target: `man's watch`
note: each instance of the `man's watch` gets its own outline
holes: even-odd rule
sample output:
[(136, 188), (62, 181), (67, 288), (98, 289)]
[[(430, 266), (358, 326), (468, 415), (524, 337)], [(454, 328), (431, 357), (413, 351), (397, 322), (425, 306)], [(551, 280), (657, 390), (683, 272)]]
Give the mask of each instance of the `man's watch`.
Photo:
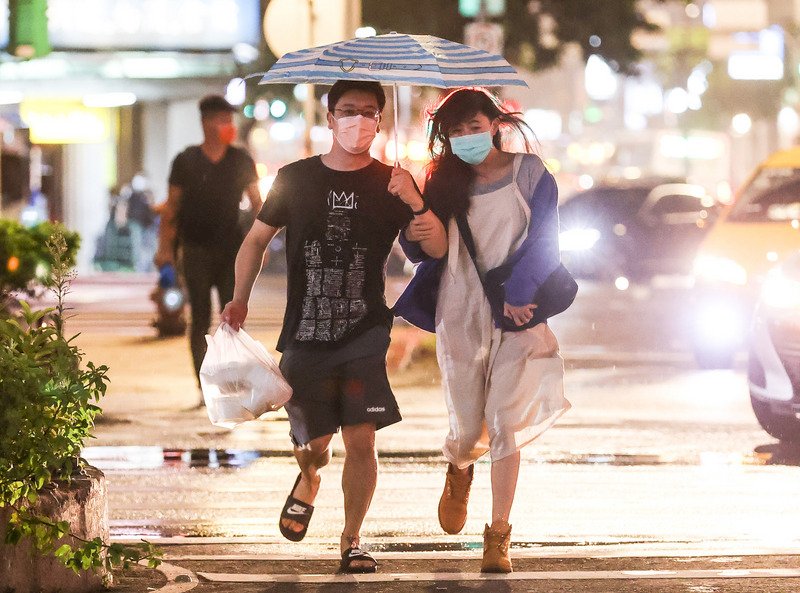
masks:
[(412, 210), (412, 214), (415, 216), (418, 216), (423, 214), (429, 211), (430, 210), (429, 206), (425, 203), (423, 201), (423, 207), (419, 210), (418, 211)]

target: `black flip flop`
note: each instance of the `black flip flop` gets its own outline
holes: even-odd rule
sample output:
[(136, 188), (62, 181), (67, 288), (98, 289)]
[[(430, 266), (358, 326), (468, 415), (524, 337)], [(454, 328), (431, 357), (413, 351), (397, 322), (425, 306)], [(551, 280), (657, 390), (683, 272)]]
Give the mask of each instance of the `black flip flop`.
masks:
[[(298, 476), (282, 510), (279, 521), (279, 529), (282, 535), (287, 539), (294, 542), (299, 542), (304, 538), (307, 532), (309, 523), (314, 510), (314, 506), (303, 502), (293, 497), (293, 495), (302, 478), (302, 474), (298, 474)], [(282, 519), (288, 519), (304, 526), (303, 530), (298, 532), (286, 527), (282, 523)]]
[[(377, 569), (377, 562), (369, 553), (364, 551), (360, 547), (356, 546), (343, 551), (339, 569), (339, 573), (360, 574), (371, 573), (375, 573)], [(369, 561), (373, 564), (370, 566), (361, 566), (355, 567), (351, 564), (357, 561)]]

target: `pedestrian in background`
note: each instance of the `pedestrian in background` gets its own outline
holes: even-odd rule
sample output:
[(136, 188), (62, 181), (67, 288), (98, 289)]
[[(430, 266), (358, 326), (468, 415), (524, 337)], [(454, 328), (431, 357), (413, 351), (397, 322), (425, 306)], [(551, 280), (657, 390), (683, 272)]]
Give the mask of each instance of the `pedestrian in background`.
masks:
[(130, 236), (131, 258), (134, 271), (139, 272), (150, 272), (153, 264), (156, 215), (153, 206), (152, 194), (149, 189), (146, 176), (141, 172), (134, 175), (129, 185), (123, 189), (123, 196), (127, 196), (127, 223)]
[(280, 169), (264, 205), (237, 257), (235, 296), (223, 311), (223, 318), (237, 330), (246, 319), (248, 301), (269, 244), (278, 231), (285, 226), (288, 274), (287, 305), (278, 350), (284, 352), (279, 366), (294, 392), (285, 406), (290, 422), (290, 434), (300, 471), (280, 516), (279, 529), (288, 540), (301, 541), (307, 532), (320, 482), (319, 470), (331, 460), (331, 437), (341, 429), (345, 450), (343, 481), (345, 523), (340, 540), (341, 572), (375, 572), (378, 563), (360, 544), (360, 531), (377, 483), (376, 430), (402, 420), (386, 374), (386, 356), (393, 317), (385, 302), (385, 265), (395, 239), (414, 217), (424, 220), (434, 229), (422, 245), (440, 257), (446, 246), (444, 228), (426, 207), (410, 173), (398, 167), (393, 168), (372, 158), (369, 150), (379, 128), (385, 101), (384, 89), (376, 82), (338, 81), (328, 92), (328, 125), (335, 139), (329, 153), (304, 159)]
[[(525, 135), (526, 125), (515, 115), (504, 111), (495, 98), (481, 89), (460, 89), (449, 94), (432, 114), (428, 143), (433, 157), (424, 193), (426, 201), (448, 229), (447, 259), (438, 267), (438, 276), (426, 274), (427, 287), (412, 281), (409, 290), (435, 291), (435, 325), (438, 357), (449, 416), (450, 429), (443, 450), (448, 463), (444, 490), (439, 503), (439, 522), (446, 533), (459, 533), (466, 522), (467, 503), (476, 460), (489, 451), (491, 457), (492, 521), (484, 529), (483, 572), (511, 572), (509, 518), (517, 484), (521, 449), (549, 428), (570, 406), (563, 393), (563, 364), (555, 337), (545, 322), (519, 332), (499, 329), (483, 287), (485, 273), (510, 261), (515, 262), (505, 286), (503, 313), (517, 328), (530, 322), (537, 305), (532, 300), (538, 286), (559, 266), (557, 191), (554, 179), (535, 154), (516, 154), (502, 150), (501, 129), (517, 131), (531, 150)], [(425, 221), (413, 221), (402, 240), (410, 258), (420, 260), (420, 249), (415, 244), (431, 232)], [(473, 260), (456, 219), (464, 215), (476, 256)], [(397, 314), (408, 318), (414, 313), (404, 309), (405, 295), (398, 301)]]
[(262, 203), (258, 187), (255, 163), (245, 150), (232, 145), (237, 135), (233, 117), (235, 109), (220, 95), (208, 95), (199, 102), (203, 139), (203, 144), (188, 147), (174, 158), (170, 172), (168, 197), (160, 211), (159, 243), (154, 262), (158, 268), (175, 264), (177, 253), (191, 311), (190, 347), (199, 387), (199, 370), (206, 351), (205, 336), (209, 329), (211, 317), (212, 289), (216, 289), (220, 306), (233, 298), (235, 258), (243, 238), (243, 231), (239, 225), (240, 204), (245, 193), (253, 210), (258, 210)]

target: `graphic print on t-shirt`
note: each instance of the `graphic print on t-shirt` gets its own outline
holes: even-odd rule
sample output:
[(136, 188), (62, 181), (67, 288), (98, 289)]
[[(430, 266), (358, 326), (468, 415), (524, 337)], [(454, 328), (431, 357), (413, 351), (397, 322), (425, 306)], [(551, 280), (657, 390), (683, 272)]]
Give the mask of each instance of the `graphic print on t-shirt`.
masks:
[(328, 210), (323, 240), (307, 240), (304, 245), (304, 256), (306, 283), (301, 318), (295, 340), (302, 342), (330, 342), (339, 340), (367, 315), (367, 305), (364, 295), (366, 255), (367, 249), (353, 242), (351, 235), (353, 215), (358, 210), (358, 195), (352, 191), (338, 191), (331, 189), (327, 198)]

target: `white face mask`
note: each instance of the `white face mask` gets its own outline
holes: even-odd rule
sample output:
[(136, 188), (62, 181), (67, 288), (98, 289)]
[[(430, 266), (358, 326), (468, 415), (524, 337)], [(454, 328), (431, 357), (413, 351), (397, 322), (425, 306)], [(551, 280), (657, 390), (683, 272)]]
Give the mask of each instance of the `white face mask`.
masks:
[(368, 118), (361, 115), (346, 117), (335, 119), (336, 123), (333, 130), (334, 135), (341, 146), (348, 152), (352, 154), (360, 154), (368, 151), (377, 133), (378, 121), (372, 118)]

